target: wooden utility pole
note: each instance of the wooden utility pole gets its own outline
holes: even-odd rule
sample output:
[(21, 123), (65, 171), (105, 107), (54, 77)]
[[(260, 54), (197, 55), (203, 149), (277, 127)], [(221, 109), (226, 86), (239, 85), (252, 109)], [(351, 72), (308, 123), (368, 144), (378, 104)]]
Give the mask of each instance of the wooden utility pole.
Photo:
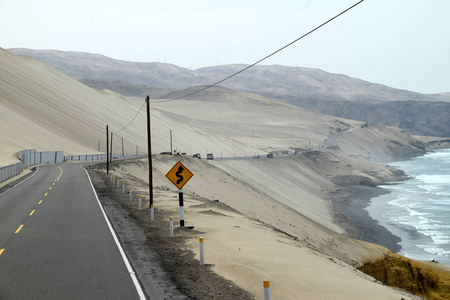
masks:
[(170, 130), (170, 151), (173, 156), (172, 138), (172, 130)]
[(148, 144), (148, 148), (149, 176), (149, 204), (150, 208), (152, 207), (153, 203), (153, 195), (152, 174), (152, 167), (151, 146), (151, 138), (150, 117), (150, 97), (148, 96), (146, 97), (147, 109), (147, 128)]
[(111, 138), (110, 153), (110, 161), (112, 164), (112, 159), (113, 153), (112, 155), (113, 151), (113, 132), (111, 132)]
[(122, 142), (122, 156), (124, 156), (124, 142), (123, 137), (121, 138)]
[(108, 125), (106, 125), (106, 153), (107, 169), (107, 174), (109, 174), (109, 134)]

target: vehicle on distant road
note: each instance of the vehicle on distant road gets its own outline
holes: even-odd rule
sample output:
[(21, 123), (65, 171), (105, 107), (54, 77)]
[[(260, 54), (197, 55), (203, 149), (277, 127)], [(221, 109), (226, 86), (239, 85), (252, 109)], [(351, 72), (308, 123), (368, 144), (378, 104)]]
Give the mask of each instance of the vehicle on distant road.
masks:
[(192, 156), (195, 158), (201, 159), (201, 157), (200, 153), (197, 153)]
[(171, 155), (171, 152), (161, 152), (160, 155)]
[(207, 156), (207, 160), (214, 160), (214, 156), (213, 153), (208, 153)]

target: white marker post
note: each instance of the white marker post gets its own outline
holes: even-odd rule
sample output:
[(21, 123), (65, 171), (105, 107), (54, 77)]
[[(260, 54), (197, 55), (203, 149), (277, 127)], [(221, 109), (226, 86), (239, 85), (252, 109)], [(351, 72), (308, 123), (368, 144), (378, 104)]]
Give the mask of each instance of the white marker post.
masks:
[(169, 223), (170, 237), (174, 237), (174, 228), (173, 221), (173, 217), (171, 217), (173, 216), (169, 217)]
[(122, 182), (122, 191), (124, 195), (125, 193), (125, 182)]
[(139, 210), (141, 210), (142, 206), (142, 196), (139, 196)]
[(121, 187), (120, 186), (120, 180), (121, 179), (117, 178), (117, 188)]
[(200, 254), (200, 265), (204, 266), (204, 238), (202, 237), (199, 238)]
[(264, 291), (264, 300), (271, 300), (271, 294), (270, 285), (269, 281), (263, 281)]
[(151, 205), (151, 219), (150, 217), (152, 223), (153, 221), (154, 223), (154, 207), (152, 203)]
[(132, 190), (133, 189), (129, 188), (129, 194), (130, 198), (129, 196), (131, 202), (132, 200)]

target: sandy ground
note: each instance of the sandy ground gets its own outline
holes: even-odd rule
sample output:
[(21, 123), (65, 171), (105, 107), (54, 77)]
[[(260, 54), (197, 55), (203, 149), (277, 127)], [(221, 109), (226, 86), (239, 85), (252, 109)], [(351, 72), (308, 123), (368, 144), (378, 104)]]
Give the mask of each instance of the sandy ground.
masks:
[[(262, 281), (268, 279), (271, 283), (272, 294), (275, 299), (388, 299), (414, 299), (406, 293), (385, 286), (354, 268), (364, 259), (381, 257), (389, 251), (383, 247), (347, 238), (316, 223), (299, 214), (289, 207), (231, 176), (217, 167), (221, 162), (211, 164), (193, 159), (184, 159), (183, 163), (195, 174), (184, 189), (186, 226), (195, 226), (195, 233), (178, 232), (187, 239), (179, 246), (192, 251), (199, 259), (199, 250), (198, 237), (204, 237), (205, 241), (206, 263), (212, 265), (212, 270), (252, 294), (257, 299), (263, 299)], [(177, 157), (157, 157), (154, 163), (155, 207), (163, 216), (173, 215), (176, 226), (179, 222), (178, 209), (178, 192), (164, 176), (176, 161)], [(114, 173), (147, 199), (148, 192), (146, 164), (144, 160), (112, 166)]]
[[(313, 113), (276, 100), (216, 87), (193, 99), (151, 99), (152, 154), (171, 150), (169, 135), (172, 130), (172, 149), (190, 154), (213, 152), (216, 157), (247, 157), (257, 155), (265, 156), (268, 152), (299, 151), (299, 155), (282, 157), (271, 160), (238, 160), (205, 162), (186, 157), (181, 159), (195, 175), (184, 189), (186, 197), (186, 221), (206, 238), (207, 260), (213, 270), (259, 298), (262, 294), (262, 280), (270, 279), (274, 298), (303, 299), (394, 299), (407, 298), (404, 293), (382, 285), (355, 269), (367, 260), (383, 257), (388, 252), (386, 248), (346, 237), (344, 227), (336, 221), (332, 195), (340, 190), (337, 184), (365, 184), (374, 185), (393, 176), (392, 171), (385, 167), (368, 161), (381, 161), (423, 153), (414, 146), (417, 141), (394, 128), (357, 122)], [(105, 151), (107, 125), (114, 134), (113, 153), (121, 152), (121, 138), (124, 138), (125, 153), (145, 153), (147, 148), (146, 121), (144, 99), (127, 99), (111, 92), (93, 90), (52, 68), (34, 60), (14, 55), (0, 48), (0, 167), (18, 161), (17, 151), (32, 148), (39, 150), (62, 150), (67, 154), (96, 154), (100, 141), (100, 153)], [(154, 162), (154, 185), (158, 194), (155, 202), (157, 210), (172, 213), (177, 222), (177, 208), (176, 191), (164, 176), (179, 158), (156, 156)], [(147, 162), (143, 160), (114, 167), (114, 171), (136, 191), (146, 197)], [(187, 236), (182, 246), (198, 255), (197, 236)], [(215, 206), (211, 208), (201, 206), (217, 200), (233, 210)]]

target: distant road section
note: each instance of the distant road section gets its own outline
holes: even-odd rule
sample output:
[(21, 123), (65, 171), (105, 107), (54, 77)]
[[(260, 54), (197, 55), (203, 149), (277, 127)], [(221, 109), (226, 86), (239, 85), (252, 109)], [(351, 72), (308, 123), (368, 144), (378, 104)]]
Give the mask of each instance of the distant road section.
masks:
[(0, 299), (146, 299), (138, 282), (112, 232), (85, 170), (78, 163), (40, 166), (38, 172), (21, 184), (0, 195)]

